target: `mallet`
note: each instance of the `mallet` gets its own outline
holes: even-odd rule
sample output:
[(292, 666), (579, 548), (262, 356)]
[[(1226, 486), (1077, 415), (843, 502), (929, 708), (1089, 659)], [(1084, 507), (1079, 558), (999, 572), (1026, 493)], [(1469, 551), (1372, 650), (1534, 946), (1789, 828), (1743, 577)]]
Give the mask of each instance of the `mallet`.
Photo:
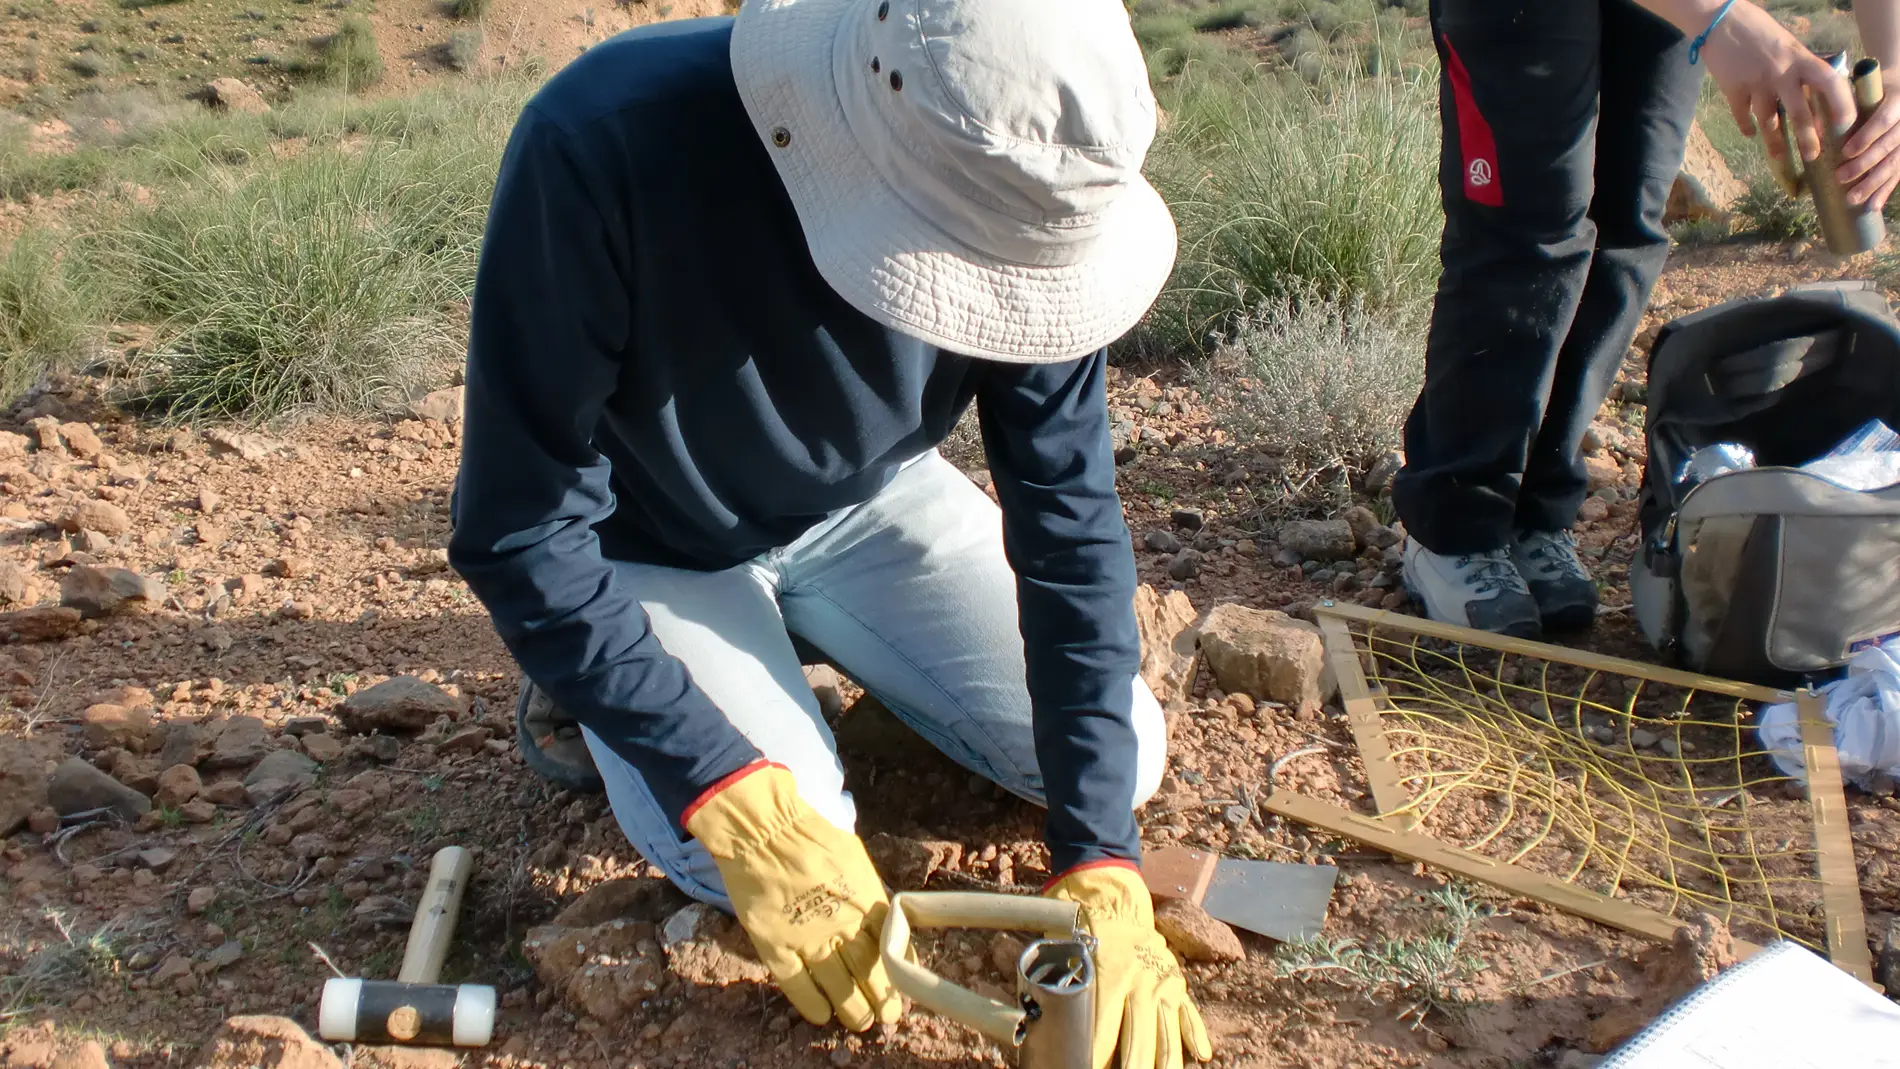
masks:
[(318, 1032), (325, 1041), (342, 1042), (483, 1046), (492, 1036), (497, 1004), (495, 988), (485, 985), (444, 985), (437, 982), (452, 937), (471, 866), (471, 857), (463, 847), (445, 847), (434, 856), (419, 907), (411, 925), (407, 946), (396, 981), (338, 977), (326, 980), (320, 1003)]

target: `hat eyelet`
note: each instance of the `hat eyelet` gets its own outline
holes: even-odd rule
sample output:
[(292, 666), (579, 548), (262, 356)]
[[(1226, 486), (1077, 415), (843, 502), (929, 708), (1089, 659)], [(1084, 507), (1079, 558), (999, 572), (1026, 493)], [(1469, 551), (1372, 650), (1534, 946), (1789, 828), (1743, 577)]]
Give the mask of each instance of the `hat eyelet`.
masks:
[(791, 142), (791, 132), (786, 128), (781, 126), (774, 128), (771, 132), (772, 143), (780, 149), (788, 147)]
[(876, 17), (879, 22), (886, 21), (889, 13), (889, 4), (888, 0), (883, 0), (876, 10)]
[(871, 62), (870, 67), (871, 71), (875, 74), (880, 72), (881, 68), (880, 58), (874, 57)]
[(889, 79), (890, 86), (893, 91), (901, 91), (903, 87), (903, 78), (900, 71), (894, 69), (890, 74)]

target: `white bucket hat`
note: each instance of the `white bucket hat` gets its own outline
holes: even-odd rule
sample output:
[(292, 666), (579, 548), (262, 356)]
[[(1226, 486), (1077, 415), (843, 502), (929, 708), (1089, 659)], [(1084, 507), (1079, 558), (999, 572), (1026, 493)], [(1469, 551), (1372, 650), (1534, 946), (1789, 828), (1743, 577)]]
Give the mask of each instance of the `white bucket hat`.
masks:
[(741, 98), (796, 208), (810, 251), (822, 276), (847, 302), (887, 327), (959, 354), (1020, 364), (1071, 360), (1093, 352), (1133, 327), (1155, 299), (1173, 266), (1177, 236), (1167, 206), (1139, 172), (1156, 129), (1156, 105), (1122, 0), (745, 0), (732, 30), (731, 61)]

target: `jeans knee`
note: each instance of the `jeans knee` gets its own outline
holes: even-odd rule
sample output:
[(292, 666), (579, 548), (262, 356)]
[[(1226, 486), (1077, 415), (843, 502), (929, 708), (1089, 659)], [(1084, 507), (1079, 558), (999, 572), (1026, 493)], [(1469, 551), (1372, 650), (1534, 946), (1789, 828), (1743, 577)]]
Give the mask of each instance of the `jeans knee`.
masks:
[(1133, 683), (1132, 722), (1136, 740), (1136, 780), (1133, 806), (1137, 808), (1146, 803), (1158, 790), (1166, 768), (1167, 731), (1164, 713), (1158, 701), (1144, 680), (1137, 677)]

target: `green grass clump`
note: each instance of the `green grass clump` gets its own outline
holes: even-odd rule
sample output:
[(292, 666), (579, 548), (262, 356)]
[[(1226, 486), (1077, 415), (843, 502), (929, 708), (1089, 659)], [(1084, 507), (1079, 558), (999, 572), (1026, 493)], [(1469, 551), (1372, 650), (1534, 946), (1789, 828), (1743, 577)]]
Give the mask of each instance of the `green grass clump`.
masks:
[(1429, 913), (1415, 934), (1387, 936), (1365, 943), (1352, 939), (1321, 938), (1282, 945), (1275, 954), (1274, 967), (1282, 977), (1309, 982), (1323, 982), (1387, 1002), (1408, 1002), (1397, 1019), (1421, 1021), (1434, 1012), (1454, 1014), (1474, 1001), (1473, 983), (1490, 966), (1468, 943), (1474, 931), (1497, 912), (1454, 884), (1424, 896)]
[(1428, 294), (1438, 275), (1437, 244), (1443, 221), (1436, 178), (1439, 151), (1435, 72), (1369, 79), (1329, 76), (1313, 87), (1290, 76), (1248, 80), (1217, 69), (1185, 73), (1163, 97), (1172, 123), (1151, 154), (1150, 175), (1169, 202), (1181, 236), (1174, 275), (1146, 324), (1147, 341), (1178, 355), (1201, 349), (1207, 337), (1268, 300), (1315, 298), (1374, 309), (1411, 303)]
[(449, 0), (447, 10), (451, 17), (459, 19), (478, 19), (485, 15), (490, 5), (491, 0)]
[(1746, 191), (1732, 207), (1744, 231), (1769, 240), (1790, 241), (1818, 234), (1818, 221), (1812, 200), (1806, 196), (1790, 198), (1772, 179), (1759, 177), (1749, 182)]
[(379, 82), (383, 74), (383, 65), (373, 27), (364, 16), (352, 15), (342, 19), (337, 31), (321, 44), (314, 69), (322, 82), (349, 91), (364, 89)]
[(84, 304), (58, 251), (65, 237), (51, 230), (35, 229), (22, 234), (9, 245), (0, 246), (0, 400), (11, 399), (51, 369), (69, 365), (80, 355), (86, 335), (87, 314)]
[(450, 307), (469, 293), (493, 169), (492, 160), (451, 148), (379, 144), (359, 150), (308, 153), (262, 172), (208, 175), (196, 184), (129, 211), (90, 241), (90, 263), (114, 284), (115, 307), (126, 320), (158, 324), (158, 336), (139, 353), (133, 368), (144, 400), (168, 414), (202, 413), (224, 416), (271, 416), (303, 410), (362, 412), (391, 408), (437, 378), (459, 353)]

